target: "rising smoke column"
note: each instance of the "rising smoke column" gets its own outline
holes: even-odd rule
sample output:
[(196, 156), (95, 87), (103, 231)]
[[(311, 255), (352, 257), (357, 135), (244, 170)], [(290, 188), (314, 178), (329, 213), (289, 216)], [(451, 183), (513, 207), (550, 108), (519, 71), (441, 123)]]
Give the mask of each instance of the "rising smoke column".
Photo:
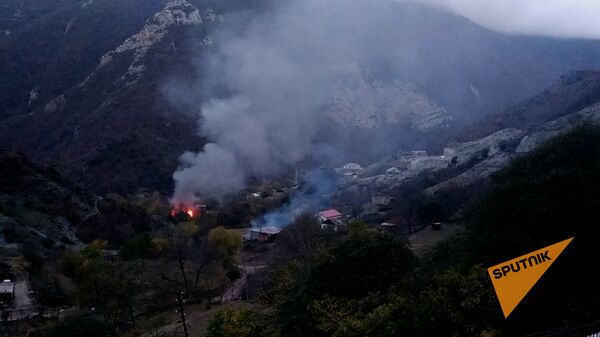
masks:
[(175, 187), (173, 203), (194, 203), (198, 197), (219, 197), (241, 190), (249, 177), (275, 175), (318, 152), (323, 131), (331, 130), (328, 119), (324, 115), (324, 106), (330, 103), (332, 91), (348, 82), (369, 81), (370, 69), (385, 69), (385, 74), (392, 76), (399, 63), (406, 67), (414, 56), (397, 42), (400, 36), (412, 38), (411, 32), (399, 31), (394, 13), (398, 4), (390, 0), (367, 1), (351, 0), (316, 0), (275, 2), (274, 8), (259, 14), (253, 13), (249, 19), (238, 13), (226, 15), (223, 23), (212, 35), (213, 47), (204, 51), (198, 61), (201, 81), (186, 95), (178, 92), (176, 97), (190, 96), (211, 93), (211, 97), (200, 104), (200, 134), (209, 138), (211, 142), (201, 151), (196, 153), (188, 152), (181, 157), (181, 167), (174, 173)]

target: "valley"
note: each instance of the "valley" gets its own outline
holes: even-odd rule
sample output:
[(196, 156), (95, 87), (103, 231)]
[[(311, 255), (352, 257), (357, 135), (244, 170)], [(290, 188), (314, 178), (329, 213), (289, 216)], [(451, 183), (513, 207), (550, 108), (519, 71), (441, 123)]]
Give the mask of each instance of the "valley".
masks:
[[(174, 0), (62, 0), (54, 2), (6, 0), (0, 8), (0, 336), (174, 337), (435, 336), (591, 336), (600, 330), (600, 291), (587, 271), (598, 257), (596, 246), (600, 156), (600, 43), (599, 39), (499, 32), (467, 15), (435, 3), (384, 0), (371, 3), (336, 0), (331, 2)], [(572, 236), (573, 244), (506, 319), (503, 315), (486, 267)]]

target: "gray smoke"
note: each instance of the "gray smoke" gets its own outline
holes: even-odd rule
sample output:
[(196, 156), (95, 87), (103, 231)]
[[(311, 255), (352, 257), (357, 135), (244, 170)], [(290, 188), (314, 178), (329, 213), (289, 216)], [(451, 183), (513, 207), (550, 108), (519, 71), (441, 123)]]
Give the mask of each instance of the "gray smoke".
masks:
[[(321, 153), (328, 159), (339, 157), (360, 146), (363, 153), (395, 143), (385, 134), (367, 144), (356, 143), (348, 147), (348, 139), (336, 135), (336, 127), (324, 110), (338, 103), (342, 111), (361, 110), (367, 120), (382, 110), (393, 112), (412, 105), (426, 110), (443, 111), (437, 105), (419, 98), (412, 102), (396, 101), (402, 92), (416, 98), (420, 94), (408, 84), (414, 83), (417, 88), (428, 88), (428, 94), (453, 116), (463, 114), (462, 123), (484, 110), (507, 104), (515, 96), (532, 94), (553, 78), (534, 58), (523, 57), (514, 47), (506, 47), (506, 40), (478, 27), (464, 19), (395, 0), (282, 0), (273, 2), (259, 11), (241, 11), (224, 14), (224, 21), (210, 32), (212, 45), (202, 50), (197, 59), (199, 83), (186, 87), (171, 83), (166, 90), (174, 103), (183, 104), (198, 115), (201, 134), (211, 141), (202, 151), (185, 153), (181, 158), (182, 166), (174, 173), (175, 186), (173, 203), (193, 203), (201, 197), (219, 197), (239, 191), (250, 178), (277, 175)], [(420, 2), (446, 7), (461, 13), (485, 14), (477, 1), (424, 0)], [(406, 114), (398, 113), (394, 126), (402, 125)], [(352, 99), (362, 93), (371, 93), (372, 97)], [(491, 81), (488, 66), (493, 66), (495, 79)], [(389, 109), (382, 99), (387, 97), (392, 102)], [(537, 69), (529, 74), (520, 69)], [(499, 48), (507, 53), (496, 53), (494, 48)], [(351, 113), (343, 117), (356, 118)], [(521, 88), (517, 93), (513, 87)]]
[(301, 190), (292, 191), (290, 194), (290, 201), (284, 205), (268, 212), (255, 219), (251, 223), (252, 227), (274, 227), (281, 228), (288, 225), (298, 216), (304, 213), (313, 214), (330, 206), (331, 194), (335, 192), (335, 187), (334, 180), (330, 175), (323, 171), (319, 170), (314, 170), (306, 173), (303, 178), (303, 182)]
[(392, 42), (396, 37), (393, 10), (397, 3), (385, 0), (369, 2), (354, 0), (332, 0), (279, 1), (274, 9), (261, 14), (252, 13), (249, 18), (237, 13), (225, 16), (223, 24), (212, 34), (213, 48), (205, 50), (199, 61), (202, 81), (197, 87), (198, 95), (209, 93), (213, 96), (200, 105), (201, 133), (212, 141), (202, 151), (195, 153), (188, 152), (181, 157), (182, 165), (174, 175), (176, 186), (173, 199), (175, 203), (196, 201), (199, 195), (206, 197), (217, 197), (240, 190), (249, 177), (275, 175), (305, 159), (312, 154), (320, 152), (321, 131), (327, 128), (323, 107), (330, 102), (332, 91), (344, 83), (368, 80), (369, 68), (407, 62), (411, 55)]

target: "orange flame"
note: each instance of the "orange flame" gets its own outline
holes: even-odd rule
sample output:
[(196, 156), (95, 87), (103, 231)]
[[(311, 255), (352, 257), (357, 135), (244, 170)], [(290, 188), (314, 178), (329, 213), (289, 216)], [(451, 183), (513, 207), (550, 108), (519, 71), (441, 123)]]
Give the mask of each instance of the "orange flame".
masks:
[(188, 215), (189, 217), (193, 218), (195, 214), (194, 210), (190, 208), (191, 209), (188, 209), (185, 211)]
[(170, 213), (171, 216), (174, 217), (182, 213), (186, 214), (189, 218), (194, 218), (199, 217), (200, 213), (198, 209), (192, 206), (184, 206), (180, 207), (177, 207), (172, 209)]

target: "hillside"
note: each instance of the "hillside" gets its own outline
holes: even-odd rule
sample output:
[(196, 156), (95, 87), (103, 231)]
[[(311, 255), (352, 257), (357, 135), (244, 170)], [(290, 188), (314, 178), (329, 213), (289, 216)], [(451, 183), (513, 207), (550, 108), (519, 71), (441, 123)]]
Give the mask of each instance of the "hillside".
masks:
[(462, 139), (474, 139), (503, 128), (516, 128), (524, 130), (528, 130), (538, 125), (578, 111), (600, 101), (600, 71), (575, 71), (562, 75), (559, 80), (542, 92), (511, 107), (493, 114), (472, 126), (466, 128), (462, 133)]
[(82, 246), (82, 242), (89, 242), (95, 239), (104, 239), (117, 245), (131, 238), (139, 232), (150, 228), (154, 221), (142, 208), (114, 198), (103, 199), (85, 191), (63, 177), (53, 168), (36, 165), (21, 153), (0, 148), (0, 242), (3, 248), (3, 256), (12, 256), (24, 249), (33, 249), (41, 255), (51, 255), (68, 247), (75, 249)]
[[(100, 1), (61, 0), (50, 6), (44, 1), (23, 2), (12, 0), (3, 2), (0, 20), (0, 72), (0, 144), (21, 149), (37, 162), (54, 166), (70, 179), (88, 190), (101, 194), (112, 192), (128, 193), (144, 189), (158, 190), (166, 194), (172, 190), (172, 175), (178, 164), (178, 158), (184, 151), (200, 149), (206, 141), (197, 131), (197, 108), (206, 93), (193, 86), (203, 74), (196, 61), (211, 44), (211, 33), (222, 25), (226, 25), (240, 13), (268, 13), (269, 1), (222, 3), (202, 0)], [(331, 94), (335, 103), (328, 113), (336, 123), (350, 129), (342, 132), (344, 152), (351, 156), (369, 156), (371, 151), (356, 151), (360, 144), (372, 139), (370, 149), (380, 149), (376, 156), (399, 147), (435, 149), (452, 139), (463, 127), (539, 92), (567, 71), (600, 66), (600, 42), (509, 36), (487, 30), (464, 18), (423, 6), (401, 4), (381, 23), (396, 27), (390, 34), (400, 54), (394, 59), (378, 60), (365, 64), (368, 80)], [(179, 91), (165, 96), (166, 83), (176, 83)], [(193, 96), (191, 101), (178, 97)]]

